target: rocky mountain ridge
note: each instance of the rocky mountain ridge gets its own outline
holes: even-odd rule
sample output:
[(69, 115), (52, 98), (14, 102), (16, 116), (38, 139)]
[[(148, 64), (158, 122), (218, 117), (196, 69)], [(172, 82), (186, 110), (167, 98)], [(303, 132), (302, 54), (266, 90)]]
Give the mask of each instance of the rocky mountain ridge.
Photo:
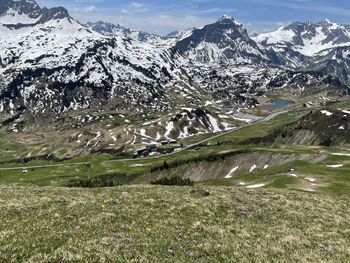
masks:
[[(333, 49), (328, 53), (305, 59), (306, 63), (302, 62), (304, 55), (299, 52), (297, 56), (288, 51), (289, 57), (285, 58), (284, 53), (278, 53), (275, 47), (264, 47), (264, 43), (258, 43), (249, 36), (246, 29), (232, 18), (225, 16), (214, 23), (199, 29), (193, 29), (164, 37), (138, 32), (101, 22), (96, 24), (83, 25), (69, 16), (67, 10), (61, 7), (48, 9), (39, 7), (33, 0), (5, 0), (0, 4), (0, 39), (1, 43), (0, 56), (0, 111), (8, 117), (25, 112), (33, 115), (44, 114), (51, 116), (73, 111), (128, 110), (152, 111), (156, 112), (188, 106), (199, 108), (214, 102), (220, 107), (230, 107), (237, 108), (254, 106), (256, 97), (264, 94), (264, 92), (282, 89), (297, 90), (308, 93), (316, 92), (323, 89), (344, 91), (348, 80), (345, 71), (340, 75), (338, 70), (329, 68), (327, 61)], [(337, 65), (342, 68), (347, 60), (347, 56), (338, 56)], [(300, 55), (300, 61), (291, 66), (290, 62)]]

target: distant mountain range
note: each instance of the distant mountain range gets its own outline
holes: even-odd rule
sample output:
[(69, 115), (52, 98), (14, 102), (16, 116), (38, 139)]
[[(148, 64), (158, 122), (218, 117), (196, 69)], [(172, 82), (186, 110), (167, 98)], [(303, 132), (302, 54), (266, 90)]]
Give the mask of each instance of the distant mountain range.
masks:
[(255, 106), (255, 98), (269, 91), (284, 89), (288, 92), (307, 94), (317, 93), (322, 90), (347, 94), (350, 83), (349, 75), (350, 47), (350, 26), (332, 23), (326, 20), (319, 23), (295, 23), (278, 29), (277, 31), (250, 37), (244, 26), (228, 16), (224, 16), (214, 23), (199, 29), (192, 29), (182, 32), (174, 32), (165, 37), (128, 29), (121, 26), (102, 22), (82, 24), (70, 16), (67, 10), (62, 7), (48, 9), (42, 8), (33, 0), (1, 0), (0, 8), (0, 111), (7, 116), (14, 116), (26, 112), (34, 115), (43, 114), (51, 117), (68, 111), (87, 110), (120, 109), (158, 112), (187, 106), (202, 107), (209, 102), (215, 102), (219, 107), (237, 107)]
[(296, 52), (298, 52), (305, 56), (313, 57), (318, 53), (324, 50), (344, 46), (348, 46), (350, 42), (350, 25), (342, 25), (330, 22), (329, 20), (325, 20), (318, 23), (302, 23), (298, 22), (279, 28), (277, 31), (256, 36), (255, 40), (266, 47), (272, 47), (276, 52), (280, 52), (282, 48), (286, 50), (290, 49)]

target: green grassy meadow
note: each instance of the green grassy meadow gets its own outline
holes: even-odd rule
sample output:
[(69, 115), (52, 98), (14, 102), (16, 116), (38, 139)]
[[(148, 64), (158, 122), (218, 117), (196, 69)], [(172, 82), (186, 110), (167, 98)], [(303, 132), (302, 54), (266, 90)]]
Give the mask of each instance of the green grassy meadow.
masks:
[[(311, 145), (259, 144), (244, 144), (251, 138), (264, 137), (280, 127), (290, 124), (309, 113), (309, 109), (285, 112), (271, 119), (244, 127), (211, 139), (209, 134), (183, 140), (184, 145), (192, 145), (208, 138), (205, 142), (170, 155), (140, 159), (126, 159), (116, 155), (104, 154), (94, 154), (62, 160), (49, 160), (44, 158), (23, 160), (19, 159), (45, 153), (43, 147), (50, 149), (50, 145), (39, 143), (27, 144), (0, 139), (0, 263), (17, 262), (178, 262), (350, 262), (350, 149), (348, 144), (328, 147)], [(154, 186), (149, 183), (160, 178), (183, 177), (189, 176), (199, 179), (191, 186)], [(71, 152), (64, 143), (54, 142), (61, 147), (54, 152)], [(236, 166), (243, 167), (228, 178), (223, 178)], [(344, 103), (333, 106), (337, 108), (348, 104)], [(272, 165), (264, 166), (268, 162)]]
[(273, 189), (259, 189), (251, 190), (233, 187), (214, 186), (200, 187), (127, 186), (99, 189), (77, 189), (50, 187), (40, 187), (0, 186), (0, 262), (188, 262), (348, 262), (350, 258), (350, 223), (348, 219), (350, 208), (350, 195), (340, 196)]
[[(99, 180), (99, 178), (112, 178), (114, 185), (137, 184), (147, 183), (161, 176), (183, 176), (184, 172), (202, 165), (210, 168), (219, 165), (222, 161), (249, 153), (268, 154), (280, 154), (294, 156), (294, 161), (276, 165), (267, 169), (258, 169), (252, 173), (245, 171), (237, 172), (232, 179), (223, 179), (223, 175), (219, 176), (214, 172), (213, 179), (203, 181), (198, 184), (238, 186), (241, 181), (250, 184), (264, 184), (264, 187), (281, 188), (286, 188), (294, 190), (310, 189), (319, 191), (339, 193), (348, 193), (350, 178), (349, 174), (350, 156), (335, 156), (331, 153), (342, 152), (348, 152), (348, 146), (330, 147), (295, 145), (244, 145), (243, 142), (251, 138), (265, 136), (277, 128), (290, 123), (309, 113), (311, 110), (297, 110), (281, 114), (269, 120), (247, 126), (207, 141), (206, 143), (171, 155), (153, 158), (124, 160), (119, 157), (106, 154), (92, 155), (61, 161), (35, 160), (23, 163), (12, 162), (14, 156), (6, 156), (0, 164), (0, 184), (9, 185), (68, 186), (75, 182), (91, 180)], [(7, 143), (1, 145), (2, 149), (19, 153), (26, 150), (22, 144)], [(309, 156), (317, 158), (318, 154), (325, 157), (317, 163), (311, 163), (307, 161), (297, 161)], [(291, 178), (289, 169), (293, 166), (296, 170), (298, 178)], [(313, 178), (317, 181), (317, 185), (310, 186), (309, 182), (305, 182), (305, 178)], [(170, 168), (165, 171), (159, 171), (166, 161)], [(330, 168), (326, 165), (342, 164), (344, 167)], [(199, 139), (192, 138), (185, 145), (196, 143)], [(221, 171), (231, 170), (226, 160), (226, 167), (222, 167)]]

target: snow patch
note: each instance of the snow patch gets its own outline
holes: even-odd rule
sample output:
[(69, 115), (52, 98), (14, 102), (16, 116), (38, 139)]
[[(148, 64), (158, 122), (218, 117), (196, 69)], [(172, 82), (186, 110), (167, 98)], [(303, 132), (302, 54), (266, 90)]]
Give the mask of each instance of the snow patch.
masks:
[(142, 167), (145, 165), (141, 164), (132, 164), (134, 165), (130, 165), (130, 167)]
[(233, 119), (236, 120), (248, 123), (252, 121), (251, 119), (237, 117), (233, 116)]
[(303, 189), (304, 191), (309, 192), (315, 192), (315, 190), (313, 189)]
[(328, 168), (339, 168), (344, 166), (344, 164), (338, 164), (334, 165), (327, 165)]
[(232, 174), (236, 171), (238, 171), (236, 170), (240, 167), (239, 166), (235, 166), (237, 167), (232, 168), (229, 173), (225, 176), (225, 180), (226, 179), (232, 178)]
[(311, 178), (307, 177), (308, 178), (303, 178), (309, 182), (313, 183), (317, 181), (316, 180), (315, 178)]
[(168, 138), (169, 138), (169, 136), (174, 127), (174, 122), (170, 121), (172, 122), (169, 122), (165, 128), (166, 128), (165, 137)]
[(326, 115), (327, 116), (331, 116), (334, 114), (326, 110), (321, 110), (321, 113)]
[(221, 132), (221, 130), (218, 125), (218, 121), (212, 116), (209, 114), (207, 114), (208, 117), (210, 122), (213, 129), (213, 131), (214, 133)]
[(254, 189), (263, 187), (266, 185), (264, 184), (255, 184), (251, 185), (245, 187), (249, 189)]
[(332, 153), (332, 155), (337, 156), (346, 156), (350, 157), (350, 153)]
[(251, 173), (257, 168), (257, 164), (256, 166), (255, 164), (251, 167), (249, 172)]

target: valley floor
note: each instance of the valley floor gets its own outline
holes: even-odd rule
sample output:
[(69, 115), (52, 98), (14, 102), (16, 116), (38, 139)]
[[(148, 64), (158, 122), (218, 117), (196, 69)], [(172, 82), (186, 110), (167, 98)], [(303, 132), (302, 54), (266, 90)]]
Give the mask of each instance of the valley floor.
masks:
[(0, 186), (0, 262), (240, 262), (350, 262), (350, 223), (348, 219), (350, 208), (350, 196), (300, 192), (291, 190), (261, 189), (252, 190), (234, 187), (199, 187), (125, 186), (100, 189), (84, 189), (49, 187)]

